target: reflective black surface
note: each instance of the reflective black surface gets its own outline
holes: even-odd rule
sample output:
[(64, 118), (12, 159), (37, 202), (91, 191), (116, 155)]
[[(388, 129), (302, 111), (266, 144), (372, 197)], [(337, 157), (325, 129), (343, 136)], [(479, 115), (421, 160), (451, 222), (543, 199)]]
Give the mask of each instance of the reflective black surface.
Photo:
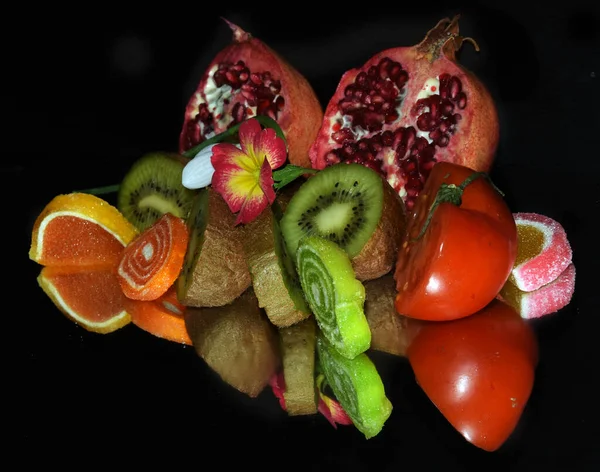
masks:
[[(2, 330), (6, 351), (4, 384), (10, 453), (13, 443), (30, 451), (19, 460), (41, 464), (68, 463), (83, 454), (115, 462), (117, 454), (141, 464), (162, 456), (202, 471), (215, 460), (225, 469), (242, 467), (367, 470), (530, 470), (533, 465), (556, 470), (591, 470), (600, 464), (598, 395), (597, 390), (599, 317), (597, 227), (600, 199), (598, 144), (600, 17), (595, 2), (569, 2), (557, 7), (487, 2), (465, 6), (451, 1), (441, 5), (337, 5), (330, 14), (304, 4), (290, 5), (291, 14), (281, 13), (272, 2), (237, 8), (167, 5), (123, 12), (122, 7), (24, 13), (16, 19), (22, 28), (6, 37), (2, 97), (4, 117), (2, 174), (9, 187), (5, 197), (5, 294), (8, 301)], [(572, 245), (577, 273), (576, 292), (568, 308), (535, 323), (542, 352), (535, 387), (517, 431), (497, 453), (485, 453), (468, 444), (447, 423), (416, 385), (406, 360), (374, 354), (394, 410), (381, 434), (367, 441), (354, 428), (333, 429), (321, 416), (287, 418), (268, 388), (254, 401), (225, 386), (189, 348), (164, 341), (130, 326), (106, 336), (90, 334), (63, 317), (35, 283), (39, 267), (27, 258), (33, 221), (43, 206), (59, 193), (117, 183), (135, 159), (152, 150), (176, 150), (185, 104), (210, 59), (230, 40), (230, 32), (218, 16), (225, 16), (274, 48), (308, 78), (325, 106), (343, 72), (387, 47), (415, 44), (441, 18), (461, 13), (461, 33), (475, 38), (482, 49), (478, 54), (466, 43), (459, 59), (485, 82), (497, 102), (501, 121), (501, 140), (492, 176), (514, 211), (533, 211), (555, 218), (564, 225)], [(35, 454), (49, 446), (53, 455)]]

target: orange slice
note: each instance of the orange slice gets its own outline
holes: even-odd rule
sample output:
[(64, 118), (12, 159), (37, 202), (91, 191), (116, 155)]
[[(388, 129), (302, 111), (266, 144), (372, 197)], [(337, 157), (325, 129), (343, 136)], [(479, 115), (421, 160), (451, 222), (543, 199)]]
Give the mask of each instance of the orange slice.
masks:
[(124, 247), (139, 233), (118, 209), (99, 197), (84, 193), (72, 193), (55, 196), (37, 217), (34, 223), (29, 254), (30, 259), (44, 266), (108, 267), (118, 264)]
[(133, 324), (151, 334), (161, 338), (183, 344), (193, 345), (186, 328), (184, 317), (186, 306), (180, 303), (177, 297), (174, 285), (164, 295), (157, 299), (152, 301), (139, 301), (131, 299), (126, 299), (126, 308), (131, 314)]
[(88, 331), (105, 334), (115, 331), (131, 322), (131, 316), (125, 306), (126, 298), (122, 291), (114, 269), (86, 271), (77, 271), (72, 268), (52, 267), (43, 267), (37, 279), (40, 286), (64, 315)]

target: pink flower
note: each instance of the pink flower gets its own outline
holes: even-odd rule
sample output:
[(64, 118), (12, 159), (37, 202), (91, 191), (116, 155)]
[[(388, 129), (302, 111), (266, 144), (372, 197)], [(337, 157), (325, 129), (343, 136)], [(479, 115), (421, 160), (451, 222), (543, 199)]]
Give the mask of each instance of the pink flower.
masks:
[(233, 213), (237, 213), (236, 224), (244, 224), (253, 220), (269, 205), (273, 203), (275, 198), (274, 183), (272, 171), (283, 165), (288, 157), (284, 140), (276, 136), (275, 129), (268, 128), (263, 130), (256, 119), (249, 119), (241, 124), (239, 130), (239, 141), (241, 149), (230, 143), (218, 143), (212, 149), (211, 163), (215, 170), (211, 182), (213, 189), (221, 195)]
[[(323, 374), (319, 374), (316, 381), (316, 385), (319, 395), (318, 410), (329, 422), (333, 427), (337, 429), (337, 424), (348, 425), (353, 424), (352, 421), (337, 401), (324, 394), (322, 390), (325, 378)], [(282, 409), (286, 411), (286, 404), (284, 394), (286, 387), (283, 372), (280, 371), (272, 376), (268, 382), (271, 387), (274, 394), (278, 400)]]

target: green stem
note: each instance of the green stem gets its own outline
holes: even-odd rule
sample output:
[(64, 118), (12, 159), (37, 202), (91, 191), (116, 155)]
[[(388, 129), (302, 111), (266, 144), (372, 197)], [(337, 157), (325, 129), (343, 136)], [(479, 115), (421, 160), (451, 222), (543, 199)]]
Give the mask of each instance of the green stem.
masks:
[(73, 193), (86, 193), (94, 195), (101, 195), (116, 192), (120, 189), (120, 184), (116, 184), (112, 185), (100, 187), (90, 188), (91, 189), (77, 190), (73, 191)]
[(503, 192), (500, 191), (491, 180), (488, 174), (484, 172), (473, 172), (459, 185), (442, 183), (439, 188), (433, 203), (430, 208), (427, 218), (421, 229), (420, 233), (417, 237), (412, 239), (413, 242), (417, 241), (422, 238), (430, 223), (436, 208), (442, 203), (450, 203), (459, 206), (462, 204), (462, 196), (465, 188), (478, 178), (485, 178), (491, 186), (502, 196), (504, 196)]

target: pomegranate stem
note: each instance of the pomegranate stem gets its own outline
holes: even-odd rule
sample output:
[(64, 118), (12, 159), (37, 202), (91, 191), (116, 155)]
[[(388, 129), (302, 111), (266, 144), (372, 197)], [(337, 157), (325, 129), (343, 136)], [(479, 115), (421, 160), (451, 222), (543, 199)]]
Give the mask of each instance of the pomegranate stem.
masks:
[[(422, 238), (430, 223), (436, 208), (442, 203), (450, 203), (459, 206), (462, 204), (462, 196), (465, 188), (474, 181), (479, 178), (483, 178), (487, 180), (490, 185), (502, 196), (505, 196), (492, 181), (486, 172), (473, 172), (459, 185), (442, 183), (430, 208), (427, 218), (420, 231), (417, 237), (412, 240), (414, 242)], [(444, 177), (447, 178), (448, 174)]]

